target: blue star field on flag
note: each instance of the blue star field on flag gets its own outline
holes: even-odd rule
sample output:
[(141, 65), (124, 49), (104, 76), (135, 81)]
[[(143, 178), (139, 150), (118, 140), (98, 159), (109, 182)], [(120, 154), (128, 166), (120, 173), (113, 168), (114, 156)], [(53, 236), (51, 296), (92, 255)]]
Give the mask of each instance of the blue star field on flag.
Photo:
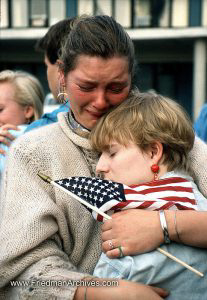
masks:
[[(75, 194), (92, 205), (102, 210), (101, 207), (105, 207), (105, 209), (110, 210), (112, 203), (114, 199), (119, 202), (126, 201), (124, 196), (123, 185), (121, 184), (110, 181), (97, 178), (85, 177), (71, 177), (55, 181), (55, 182), (64, 187), (71, 192)], [(100, 216), (95, 217), (96, 214), (96, 213), (93, 213), (94, 217), (101, 221), (104, 217)], [(109, 198), (112, 202), (108, 206)], [(91, 211), (88, 207), (87, 210)], [(107, 207), (106, 209), (105, 204)]]

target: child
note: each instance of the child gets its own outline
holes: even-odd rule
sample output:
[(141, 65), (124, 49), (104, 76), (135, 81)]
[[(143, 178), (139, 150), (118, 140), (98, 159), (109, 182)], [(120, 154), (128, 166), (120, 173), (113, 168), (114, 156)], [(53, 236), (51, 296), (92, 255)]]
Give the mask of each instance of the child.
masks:
[(21, 71), (4, 70), (0, 72), (0, 178), (3, 173), (6, 159), (6, 155), (9, 151), (9, 147), (12, 140), (23, 134), (29, 124), (34, 121), (40, 118), (42, 114), (43, 110), (44, 95), (42, 86), (38, 79), (32, 75), (28, 73)]
[[(194, 134), (191, 123), (184, 111), (177, 103), (160, 95), (149, 93), (140, 93), (134, 92), (129, 99), (110, 112), (99, 121), (91, 136), (91, 141), (94, 149), (102, 153), (97, 165), (97, 172), (102, 174), (105, 179), (110, 180), (134, 187), (148, 202), (141, 201), (139, 208), (144, 208), (152, 210), (167, 209), (175, 210), (175, 228), (179, 238), (179, 228), (176, 223), (176, 209), (188, 209), (207, 210), (207, 200), (201, 195), (192, 179), (186, 172), (188, 168), (188, 154), (194, 143)], [(156, 285), (168, 289), (170, 293), (169, 299), (207, 299), (207, 283), (205, 277), (201, 278), (155, 250), (151, 252), (134, 256), (128, 256), (118, 259), (110, 259), (103, 253), (94, 271), (94, 276), (119, 278)], [(204, 273), (207, 269), (207, 254), (206, 249), (195, 248), (175, 243), (170, 243), (168, 232), (165, 230), (165, 243), (162, 248)], [(124, 255), (124, 248), (119, 247), (120, 251), (120, 256)], [(178, 191), (179, 185), (183, 185)], [(177, 190), (176, 199), (174, 194)]]
[[(175, 211), (174, 224), (179, 240), (179, 228), (176, 222), (176, 210), (183, 209), (207, 210), (207, 201), (198, 190), (196, 185), (187, 173), (188, 167), (188, 154), (194, 144), (194, 132), (190, 121), (185, 113), (177, 103), (160, 95), (153, 93), (143, 93), (133, 92), (129, 98), (107, 114), (102, 117), (91, 134), (91, 142), (94, 149), (101, 153), (96, 169), (97, 173), (101, 173), (104, 179), (73, 177), (59, 181), (58, 183), (109, 214), (120, 209), (137, 208), (141, 209), (158, 210), (164, 237), (163, 249), (202, 272), (207, 272), (207, 254), (206, 249), (195, 248), (179, 244), (171, 241), (168, 233), (164, 210), (170, 209)], [(121, 258), (115, 259), (110, 259), (103, 252), (93, 274), (98, 277), (124, 279), (162, 287), (170, 291), (169, 299), (191, 299), (195, 300), (207, 298), (207, 286), (206, 279), (200, 277), (156, 250), (134, 256), (124, 256), (124, 248), (119, 245), (113, 245), (112, 239), (109, 243), (110, 248), (118, 248)], [(92, 213), (97, 220), (103, 220), (102, 216)]]

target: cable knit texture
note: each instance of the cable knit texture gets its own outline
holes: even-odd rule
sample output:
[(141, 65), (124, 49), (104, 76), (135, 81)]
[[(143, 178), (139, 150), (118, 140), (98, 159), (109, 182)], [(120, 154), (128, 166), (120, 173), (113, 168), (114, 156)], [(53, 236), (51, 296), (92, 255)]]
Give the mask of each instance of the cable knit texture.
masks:
[(75, 287), (49, 287), (33, 286), (30, 282), (26, 288), (9, 288), (9, 280), (25, 280), (29, 281), (40, 280), (61, 280), (80, 279), (85, 277), (85, 273), (91, 273), (101, 253), (100, 232), (100, 224), (94, 220), (88, 210), (76, 200), (72, 199), (66, 194), (41, 180), (37, 175), (39, 170), (53, 178), (53, 180), (70, 176), (90, 176), (90, 172), (86, 161), (79, 147), (89, 151), (90, 147), (88, 140), (78, 136), (71, 131), (66, 122), (65, 117), (61, 113), (58, 123), (30, 132), (19, 138), (13, 145), (10, 152), (4, 184), (4, 188), (1, 202), (0, 259), (0, 282), (1, 290), (0, 299), (68, 299), (73, 299)]
[[(88, 140), (73, 133), (68, 126), (64, 114), (60, 113), (58, 117), (58, 123), (41, 128), (28, 133), (18, 139), (12, 146), (10, 151), (6, 169), (0, 209), (0, 220), (1, 224), (0, 235), (0, 299), (48, 300), (55, 299), (73, 299), (76, 287), (70, 286), (44, 286), (31, 284), (38, 280), (72, 280), (81, 279), (92, 272), (101, 253), (100, 230), (100, 223), (96, 222), (86, 208), (63, 192), (44, 182), (37, 175), (38, 171), (42, 171), (54, 180), (71, 176), (90, 176), (91, 174), (88, 162), (94, 156), (85, 157), (90, 151), (90, 146)], [(191, 161), (194, 177), (202, 193), (207, 197), (207, 146), (196, 138), (194, 149), (191, 153)], [(23, 287), (11, 287), (10, 280), (27, 280), (27, 285)], [(93, 168), (96, 166), (94, 161)]]

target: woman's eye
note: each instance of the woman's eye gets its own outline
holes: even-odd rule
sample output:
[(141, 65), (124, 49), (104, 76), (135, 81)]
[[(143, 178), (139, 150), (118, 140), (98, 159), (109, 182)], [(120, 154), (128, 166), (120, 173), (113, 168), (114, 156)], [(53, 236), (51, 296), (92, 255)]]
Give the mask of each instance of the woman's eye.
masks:
[(110, 88), (110, 91), (113, 93), (117, 94), (122, 92), (123, 88)]
[(117, 84), (112, 84), (108, 85), (108, 90), (113, 93), (120, 93), (129, 85), (126, 83), (115, 83)]
[(93, 87), (89, 86), (79, 86), (79, 88), (83, 91), (87, 91), (85, 92), (89, 91), (92, 91), (93, 89)]

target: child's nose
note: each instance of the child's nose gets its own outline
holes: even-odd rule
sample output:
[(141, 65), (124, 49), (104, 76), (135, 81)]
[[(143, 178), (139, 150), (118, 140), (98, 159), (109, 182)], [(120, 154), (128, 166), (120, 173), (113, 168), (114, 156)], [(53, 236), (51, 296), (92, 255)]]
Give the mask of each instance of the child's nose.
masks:
[(99, 173), (103, 173), (107, 172), (108, 169), (107, 164), (108, 166), (107, 161), (104, 157), (102, 153), (101, 157), (100, 157), (96, 167), (96, 172)]

